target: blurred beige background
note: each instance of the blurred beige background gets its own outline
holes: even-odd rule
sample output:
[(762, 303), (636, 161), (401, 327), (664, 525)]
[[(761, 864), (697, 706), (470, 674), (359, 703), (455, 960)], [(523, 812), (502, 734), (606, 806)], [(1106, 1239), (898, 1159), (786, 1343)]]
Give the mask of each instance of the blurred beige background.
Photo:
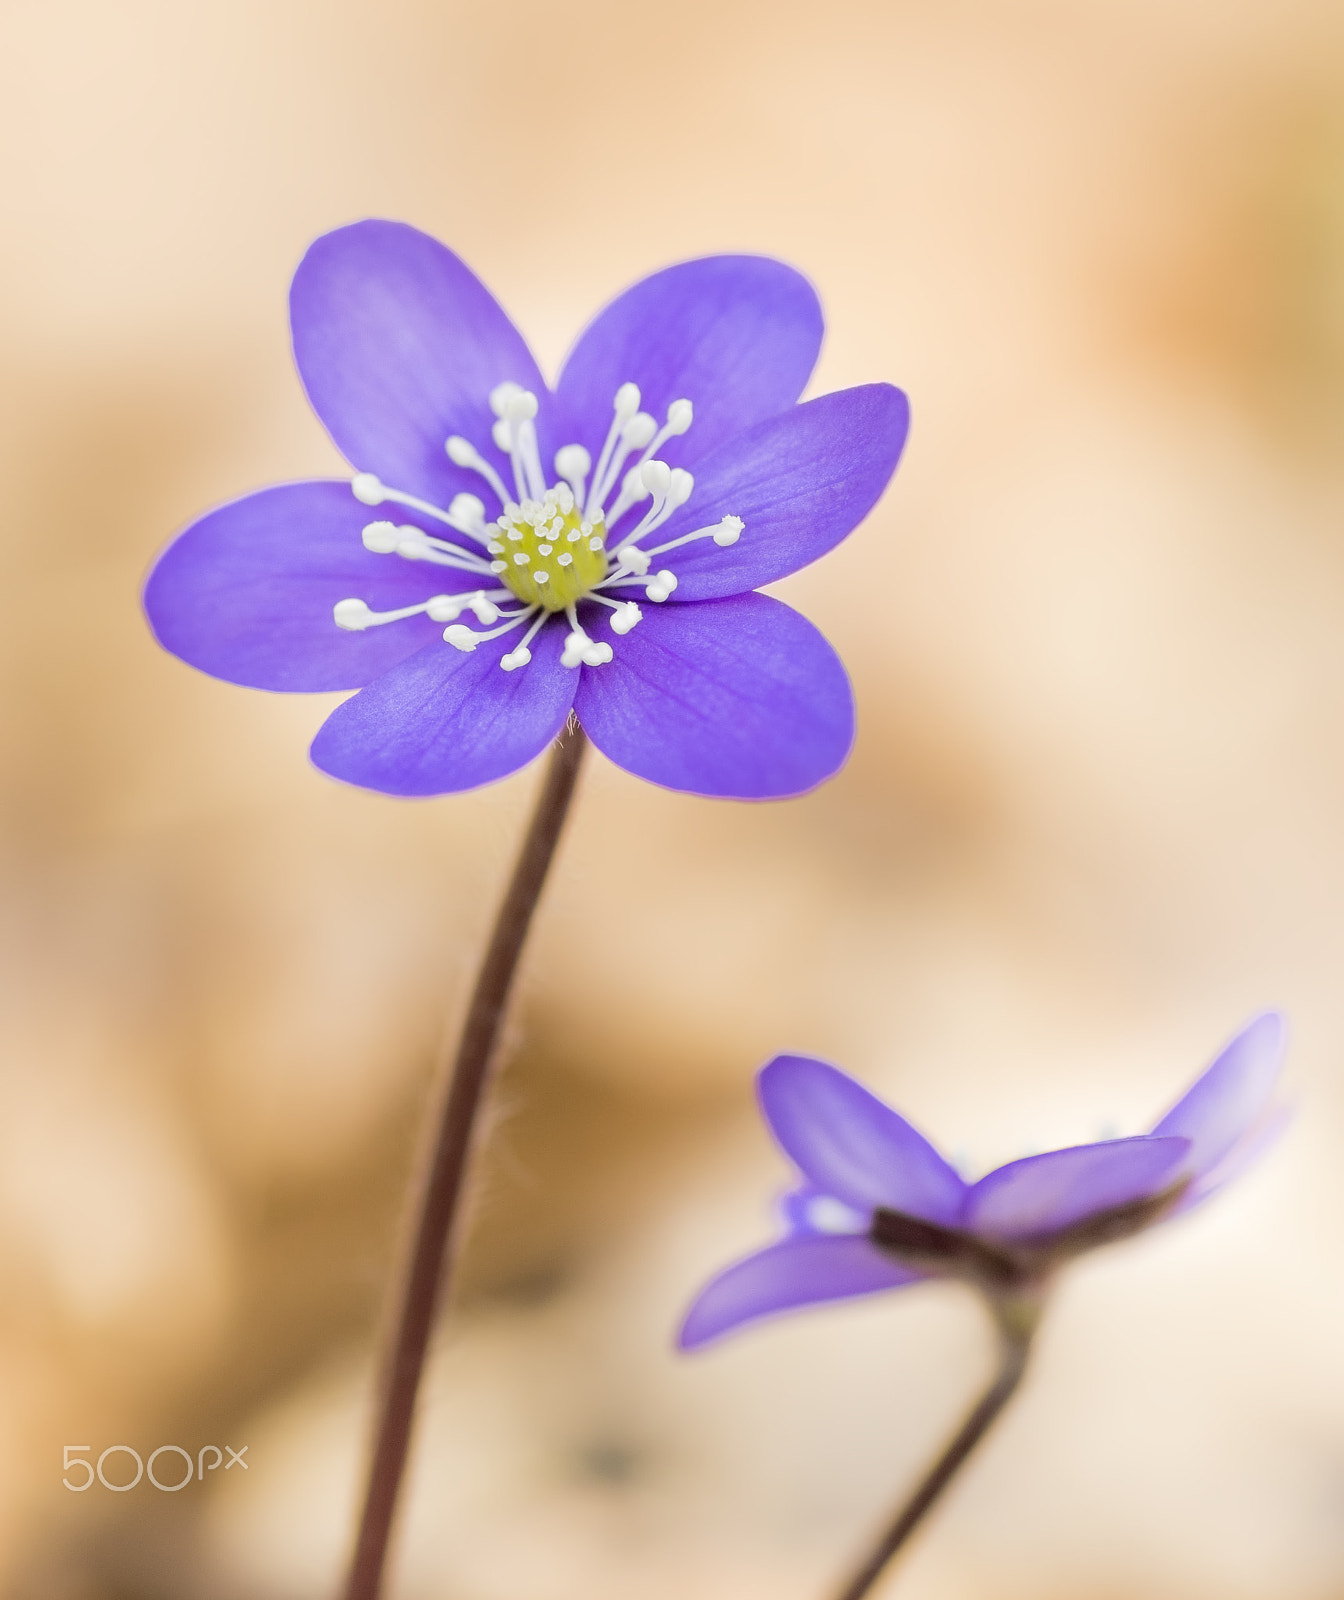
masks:
[[(1052, 1143), (1143, 1127), (1246, 1014), (1274, 1002), (1291, 1012), (1297, 1126), (1275, 1156), (1220, 1207), (1079, 1269), (1061, 1298), (1026, 1395), (915, 1548), (895, 1589), (910, 1600), (1330, 1600), (1344, 1596), (1344, 1001), (1344, 14), (1328, 0), (689, 0), (676, 8), (616, 4), (9, 0), (1, 12), (4, 780), (0, 803), (0, 1590), (8, 1600), (313, 1600), (333, 1594), (367, 1420), (368, 1368), (417, 1115), (444, 1020), (459, 1004), (535, 775), (466, 798), (404, 805), (336, 787), (303, 754), (330, 701), (257, 695), (204, 679), (156, 650), (137, 612), (137, 583), (157, 546), (203, 508), (265, 482), (339, 469), (291, 374), (284, 317), (287, 278), (312, 235), (368, 213), (405, 218), (449, 241), (492, 285), (553, 370), (579, 323), (620, 286), (669, 261), (723, 249), (777, 253), (818, 283), (831, 328), (815, 390), (889, 377), (911, 392), (915, 430), (895, 487), (865, 529), (782, 591), (824, 626), (855, 675), (862, 729), (851, 766), (815, 797), (762, 809), (653, 792), (595, 760), (525, 971), (456, 1310), (434, 1365), (395, 1600), (821, 1600), (980, 1380), (988, 1351), (974, 1304), (937, 1289), (797, 1317), (683, 1362), (668, 1349), (678, 1313), (703, 1276), (766, 1235), (784, 1171), (751, 1112), (751, 1072), (779, 1047), (826, 1054), (885, 1091), (973, 1170)], [(171, 1494), (62, 1488), (62, 1446), (248, 1445), (248, 1465)], [(631, 897), (608, 846), (635, 828), (669, 867)]]

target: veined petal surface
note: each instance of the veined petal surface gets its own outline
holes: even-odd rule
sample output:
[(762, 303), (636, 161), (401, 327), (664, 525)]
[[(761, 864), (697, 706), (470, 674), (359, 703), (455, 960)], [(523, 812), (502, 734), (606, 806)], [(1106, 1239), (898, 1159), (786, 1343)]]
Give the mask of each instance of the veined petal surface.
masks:
[(1267, 1111), (1280, 1068), (1285, 1042), (1285, 1026), (1281, 1014), (1271, 1011), (1259, 1015), (1230, 1041), (1202, 1076), (1153, 1129), (1156, 1135), (1182, 1135), (1191, 1141), (1189, 1164), (1193, 1172), (1203, 1175), (1221, 1162), (1241, 1139), (1255, 1127)]
[(198, 669), (239, 685), (278, 691), (317, 692), (360, 688), (442, 633), (443, 626), (422, 616), (353, 633), (334, 624), (333, 607), (339, 599), (362, 598), (375, 610), (391, 610), (423, 602), (431, 593), (461, 593), (482, 587), (481, 577), (368, 552), (361, 543), (361, 530), (376, 514), (355, 500), (348, 482), (291, 483), (266, 489), (216, 509), (189, 526), (162, 553), (146, 581), (144, 604), (154, 633), (164, 647)]
[(691, 542), (667, 554), (680, 579), (671, 601), (694, 601), (745, 592), (786, 576), (824, 555), (853, 530), (876, 504), (896, 468), (909, 428), (909, 404), (904, 392), (882, 383), (822, 395), (765, 421), (719, 447), (697, 467), (695, 494), (648, 543), (660, 544), (734, 514), (746, 524), (736, 543), (725, 548), (706, 538)]
[(959, 1218), (967, 1185), (920, 1132), (852, 1078), (825, 1062), (801, 1056), (778, 1056), (758, 1076), (758, 1094), (767, 1121), (783, 1150), (816, 1188), (857, 1209), (869, 1213), (881, 1206), (950, 1226)]
[(499, 666), (500, 657), (519, 643), (523, 629), (486, 642), (468, 654), (440, 641), (427, 646), (336, 709), (320, 730), (310, 752), (315, 765), (332, 776), (362, 787), (399, 796), (427, 796), (461, 791), (494, 781), (526, 765), (560, 733), (570, 710), (576, 675), (558, 665), (564, 630), (550, 626), (542, 628), (530, 646), (533, 658), (527, 666), (508, 673)]
[(777, 600), (754, 593), (694, 606), (643, 605), (643, 620), (621, 640), (612, 663), (583, 670), (574, 705), (586, 733), (610, 760), (627, 771), (668, 788), (714, 797), (746, 799), (781, 798), (806, 792), (839, 770), (853, 740), (854, 714), (849, 680), (835, 652), (813, 625)]
[(545, 463), (549, 466), (548, 390), (523, 339), (485, 286), (455, 254), (433, 238), (403, 223), (368, 219), (322, 236), (308, 249), (294, 277), (290, 299), (294, 356), (309, 400), (344, 456), (358, 471), (375, 473), (391, 486), (446, 507), (458, 491), (481, 495), (492, 517), (494, 497), (475, 472), (454, 467), (445, 453), (445, 440), (455, 433), (468, 439), (510, 484), (508, 461), (491, 443), (490, 390), (508, 379), (537, 394), (542, 409), (536, 420)]
[(1050, 1151), (1007, 1164), (990, 1173), (971, 1188), (964, 1209), (962, 1226), (978, 1234), (1007, 1240), (1032, 1237), (1066, 1228), (1095, 1213), (1153, 1197), (1183, 1172), (1190, 1146), (1186, 1139), (1140, 1136)]
[(707, 1285), (694, 1303), (683, 1324), (678, 1341), (680, 1349), (693, 1349), (750, 1321), (804, 1305), (860, 1296), (897, 1288), (919, 1281), (920, 1275), (886, 1257), (865, 1238), (802, 1236), (777, 1243), (727, 1268)]
[(814, 289), (797, 271), (773, 259), (749, 256), (715, 256), (673, 266), (640, 281), (605, 307), (581, 334), (562, 369), (555, 392), (571, 423), (594, 429), (598, 444), (610, 421), (613, 396), (620, 385), (631, 380), (640, 387), (643, 407), (661, 423), (671, 400), (688, 398), (695, 408), (693, 424), (687, 434), (669, 441), (659, 455), (671, 465), (692, 466), (723, 440), (795, 404), (814, 367), (823, 334), (822, 313)]

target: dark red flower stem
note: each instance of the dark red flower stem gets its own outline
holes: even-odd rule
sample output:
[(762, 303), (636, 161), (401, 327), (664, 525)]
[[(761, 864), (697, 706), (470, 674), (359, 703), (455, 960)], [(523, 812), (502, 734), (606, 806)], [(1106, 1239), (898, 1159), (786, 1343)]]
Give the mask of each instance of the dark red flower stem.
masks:
[(383, 1397), (362, 1517), (345, 1595), (347, 1600), (378, 1600), (413, 1423), (414, 1406), (437, 1309), (443, 1299), (451, 1269), (454, 1225), (463, 1195), (473, 1131), (514, 976), (574, 792), (586, 740), (582, 730), (572, 721), (552, 752), (538, 800), (476, 980), (447, 1083), (437, 1137), (425, 1170), (414, 1242), (400, 1293), (400, 1305), (389, 1350)]
[(988, 1296), (999, 1335), (999, 1361), (996, 1376), (865, 1561), (839, 1593), (837, 1600), (863, 1600), (1008, 1404), (1023, 1378), (1043, 1302), (1037, 1294)]

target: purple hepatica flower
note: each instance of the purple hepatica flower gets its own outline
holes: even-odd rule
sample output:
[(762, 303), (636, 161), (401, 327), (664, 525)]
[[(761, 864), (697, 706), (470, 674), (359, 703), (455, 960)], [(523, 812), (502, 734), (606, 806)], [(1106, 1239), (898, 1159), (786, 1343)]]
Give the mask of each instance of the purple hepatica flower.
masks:
[(1042, 1283), (1061, 1262), (1091, 1247), (1123, 1237), (1201, 1202), (1246, 1167), (1282, 1129), (1287, 1114), (1270, 1106), (1283, 1048), (1283, 1019), (1272, 1011), (1256, 1018), (1240, 1032), (1149, 1134), (1051, 1151), (1002, 1166), (969, 1185), (918, 1131), (854, 1080), (830, 1065), (805, 1057), (777, 1056), (757, 1080), (762, 1109), (776, 1139), (803, 1175), (804, 1185), (784, 1199), (785, 1238), (723, 1271), (701, 1292), (686, 1319), (678, 1341), (684, 1350), (698, 1346), (752, 1320), (800, 1306), (897, 1289), (933, 1276), (964, 1277), (995, 1295)]
[(794, 270), (767, 258), (719, 256), (665, 269), (620, 295), (581, 334), (552, 392), (504, 311), (456, 255), (405, 224), (368, 220), (318, 238), (298, 267), (290, 297), (295, 359), (311, 403), (355, 471), (353, 480), (281, 484), (215, 510), (186, 529), (162, 554), (146, 585), (145, 604), (159, 642), (194, 666), (237, 684), (283, 691), (358, 690), (320, 728), (311, 755), (324, 772), (371, 789), (410, 797), (468, 789), (516, 771), (551, 743), (573, 711), (594, 743), (621, 768), (669, 788), (735, 798), (780, 798), (810, 790), (841, 767), (853, 740), (853, 704), (845, 670), (823, 636), (787, 605), (754, 591), (808, 564), (844, 538), (871, 509), (892, 475), (909, 426), (906, 397), (888, 384), (867, 385), (796, 404), (818, 355), (823, 323), (814, 291)]

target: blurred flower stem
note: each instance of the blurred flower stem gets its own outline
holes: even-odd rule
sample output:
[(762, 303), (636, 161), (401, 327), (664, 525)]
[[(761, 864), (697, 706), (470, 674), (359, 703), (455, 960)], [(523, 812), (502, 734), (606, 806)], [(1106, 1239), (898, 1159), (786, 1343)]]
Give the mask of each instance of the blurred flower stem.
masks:
[(1029, 1291), (1022, 1293), (985, 1294), (985, 1299), (994, 1317), (999, 1343), (998, 1367), (994, 1379), (866, 1559), (838, 1595), (836, 1600), (863, 1600), (1006, 1407), (1021, 1383), (1044, 1303), (1041, 1293)]
[(444, 1297), (451, 1267), (450, 1247), (470, 1154), (473, 1128), (482, 1101), (488, 1070), (525, 940), (572, 800), (586, 742), (584, 732), (572, 720), (553, 749), (537, 803), (476, 980), (448, 1079), (437, 1134), (424, 1174), (413, 1246), (407, 1263), (385, 1367), (385, 1383), (363, 1510), (345, 1600), (377, 1600), (412, 1428), (414, 1407), (437, 1307)]

